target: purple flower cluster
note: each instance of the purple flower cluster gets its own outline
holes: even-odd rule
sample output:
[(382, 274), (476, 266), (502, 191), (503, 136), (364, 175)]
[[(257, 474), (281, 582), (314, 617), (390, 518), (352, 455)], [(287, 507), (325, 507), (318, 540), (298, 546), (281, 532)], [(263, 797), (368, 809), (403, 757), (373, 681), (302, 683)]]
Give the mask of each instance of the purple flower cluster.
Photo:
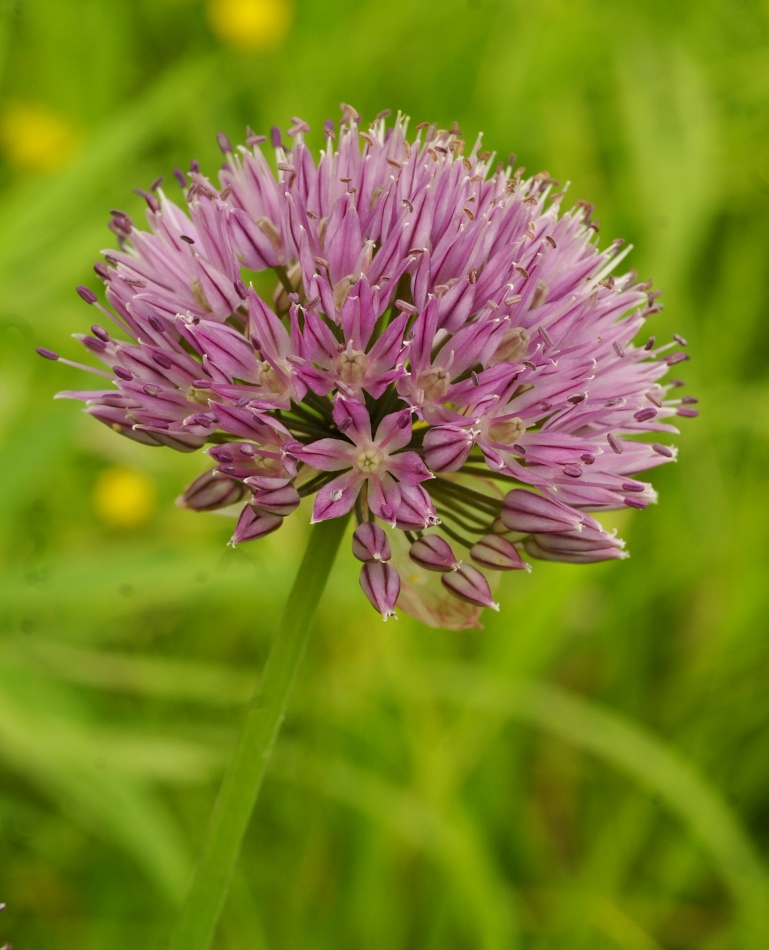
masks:
[[(382, 114), (365, 132), (354, 110), (346, 106), (340, 127), (325, 123), (326, 148), (316, 163), (304, 140), (308, 125), (295, 118), (286, 144), (275, 128), (276, 174), (261, 152), (264, 137), (248, 132), (246, 145), (234, 150), (224, 134), (218, 139), (226, 160), (215, 186), (193, 161), (190, 173), (176, 172), (185, 207), (169, 201), (158, 182), (145, 194), (149, 231), (140, 230), (126, 213), (114, 210), (110, 226), (120, 242), (94, 269), (104, 282), (109, 310), (84, 286), (79, 294), (118, 325), (119, 338), (97, 324), (79, 340), (107, 366), (111, 389), (61, 393), (85, 401), (88, 413), (134, 441), (189, 451), (205, 446), (216, 465), (187, 488), (180, 503), (198, 511), (243, 503), (231, 543), (255, 539), (276, 530), (306, 496), (314, 495), (313, 523), (355, 512), (354, 555), (363, 562), (360, 585), (385, 619), (397, 605), (418, 614), (408, 571), (436, 572), (441, 597), (475, 607), (496, 607), (484, 572), (526, 568), (520, 555), (582, 563), (626, 556), (622, 542), (587, 512), (646, 507), (657, 495), (637, 474), (675, 457), (674, 448), (638, 436), (676, 432), (669, 417), (695, 415), (694, 399), (671, 399), (660, 378), (687, 355), (674, 345), (632, 344), (647, 318), (660, 309), (648, 284), (611, 274), (625, 255), (619, 240), (599, 252), (588, 205), (560, 213), (561, 193), (546, 172), (526, 178), (523, 168), (503, 167), (477, 145), (467, 152), (460, 132), (422, 124), (411, 142), (401, 115), (389, 129)], [(428, 619), (456, 623), (445, 603), (434, 600)], [(411, 569), (394, 567), (406, 540)], [(276, 289), (269, 303), (260, 292), (272, 276)], [(467, 551), (466, 562), (456, 557), (452, 544)]]

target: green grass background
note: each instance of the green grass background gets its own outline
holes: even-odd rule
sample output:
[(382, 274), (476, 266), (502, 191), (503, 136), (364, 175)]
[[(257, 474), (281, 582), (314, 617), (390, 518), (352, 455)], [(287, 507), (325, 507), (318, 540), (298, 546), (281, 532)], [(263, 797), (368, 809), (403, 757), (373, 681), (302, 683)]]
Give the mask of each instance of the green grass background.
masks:
[[(89, 266), (112, 240), (104, 225), (113, 206), (142, 217), (134, 189), (196, 156), (212, 172), (219, 164), (216, 131), (240, 139), (246, 122), (259, 131), (299, 114), (316, 129), (346, 100), (368, 118), (387, 106), (445, 125), (455, 119), (471, 139), (482, 128), (487, 146), (571, 183), (571, 196), (596, 202), (602, 242), (621, 235), (635, 244), (631, 265), (665, 292), (651, 332), (687, 336), (693, 358), (682, 374), (701, 401), (701, 419), (682, 425), (680, 461), (654, 474), (662, 503), (621, 523), (633, 555), (629, 561), (581, 568), (536, 562), (531, 575), (505, 578), (501, 610), (480, 633), (431, 631), (404, 617), (383, 625), (363, 600), (348, 552), (336, 564), (217, 938), (217, 950), (765, 950), (769, 945), (769, 492), (769, 319), (769, 4), (764, 0), (538, 0), (443, 0), (297, 0), (292, 34), (278, 51), (252, 55), (225, 48), (211, 35), (202, 5), (192, 0), (7, 0), (0, 5), (2, 102), (46, 103), (77, 129), (84, 146), (63, 168), (47, 173), (0, 167), (0, 871), (0, 936), (19, 950), (99, 950), (163, 946), (199, 847), (221, 769), (304, 545), (306, 526), (297, 516), (277, 536), (231, 551), (225, 519), (177, 510), (172, 499), (205, 461), (124, 441), (52, 394), (83, 383), (78, 372), (36, 358), (38, 344), (80, 357), (70, 332), (86, 330), (93, 317), (74, 293), (75, 283), (97, 285)], [(101, 471), (117, 464), (143, 472), (156, 484), (160, 504), (151, 520), (133, 530), (110, 527), (95, 512), (91, 494)]]

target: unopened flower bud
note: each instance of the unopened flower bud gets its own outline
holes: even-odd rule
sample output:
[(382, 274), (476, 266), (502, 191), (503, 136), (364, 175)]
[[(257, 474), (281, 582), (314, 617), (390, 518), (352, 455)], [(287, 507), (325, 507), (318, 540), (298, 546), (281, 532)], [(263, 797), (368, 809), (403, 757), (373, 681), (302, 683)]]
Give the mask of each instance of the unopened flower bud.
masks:
[(282, 517), (289, 515), (297, 508), (301, 500), (297, 490), (293, 485), (289, 484), (276, 488), (259, 489), (254, 492), (253, 504), (265, 512)]
[(515, 546), (508, 540), (498, 535), (490, 534), (482, 537), (470, 550), (470, 556), (477, 563), (484, 567), (494, 570), (512, 570), (529, 569), (528, 565), (524, 562)]
[(233, 546), (239, 543), (256, 539), (266, 536), (279, 528), (283, 524), (283, 519), (276, 515), (266, 513), (258, 510), (252, 504), (247, 504), (239, 517), (235, 530), (229, 543)]
[(391, 556), (391, 548), (387, 537), (383, 529), (375, 523), (370, 521), (365, 521), (355, 530), (352, 540), (352, 550), (355, 557), (364, 562), (375, 561), (388, 561)]
[(509, 530), (523, 533), (546, 532), (559, 532), (567, 530), (578, 530), (583, 520), (579, 512), (563, 504), (545, 496), (523, 489), (514, 489), (507, 494), (503, 500), (500, 516), (503, 523)]
[(215, 469), (202, 474), (189, 485), (182, 495), (177, 498), (176, 504), (181, 507), (197, 511), (211, 511), (240, 501), (247, 492), (246, 487), (240, 482), (228, 477), (217, 474)]
[(535, 534), (523, 541), (526, 551), (532, 556), (540, 559), (573, 563), (592, 563), (606, 560), (626, 558), (627, 554), (624, 550), (624, 542), (611, 533), (591, 528), (581, 533), (570, 531), (557, 533)]
[(423, 444), (426, 462), (430, 469), (437, 472), (449, 472), (458, 470), (466, 461), (472, 449), (475, 437), (470, 430), (452, 426), (437, 426), (428, 430), (424, 438)]
[(360, 575), (360, 584), (364, 593), (376, 610), (380, 612), (384, 620), (395, 615), (394, 610), (400, 591), (400, 579), (397, 570), (389, 564), (382, 561), (372, 560), (363, 564)]
[(432, 571), (443, 572), (456, 571), (460, 564), (448, 543), (438, 535), (428, 534), (415, 542), (409, 550), (409, 557), (422, 568)]
[(461, 564), (457, 570), (442, 575), (441, 580), (444, 587), (453, 595), (460, 599), (480, 607), (489, 607), (495, 610), (499, 610), (499, 605), (493, 600), (487, 580), (478, 569), (468, 564)]

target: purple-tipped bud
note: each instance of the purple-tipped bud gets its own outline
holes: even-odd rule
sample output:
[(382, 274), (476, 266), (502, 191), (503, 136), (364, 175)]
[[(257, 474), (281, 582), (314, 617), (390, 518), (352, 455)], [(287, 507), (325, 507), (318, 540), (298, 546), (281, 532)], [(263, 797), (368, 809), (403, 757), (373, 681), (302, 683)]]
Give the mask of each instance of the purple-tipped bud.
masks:
[(514, 489), (508, 493), (503, 501), (500, 516), (503, 523), (509, 530), (523, 533), (544, 532), (561, 532), (567, 530), (576, 530), (582, 522), (582, 517), (579, 512), (549, 498), (524, 489)]
[(417, 564), (428, 571), (447, 572), (456, 571), (459, 567), (461, 562), (457, 559), (448, 543), (438, 535), (428, 534), (415, 542), (409, 550), (409, 557)]
[(218, 509), (237, 502), (243, 498), (247, 491), (246, 487), (239, 481), (216, 474), (216, 469), (204, 473), (191, 483), (181, 496), (176, 501), (177, 506), (197, 511), (208, 511)]
[(470, 555), (472, 559), (483, 567), (494, 570), (512, 570), (529, 569), (528, 565), (524, 562), (515, 546), (508, 540), (498, 535), (490, 534), (481, 538), (470, 550)]
[(468, 430), (450, 426), (436, 426), (427, 431), (423, 443), (426, 463), (433, 472), (449, 472), (458, 470), (466, 462), (474, 443), (474, 436)]
[(233, 535), (229, 543), (233, 546), (239, 543), (256, 539), (266, 536), (279, 528), (284, 520), (279, 516), (259, 511), (250, 504), (246, 504), (240, 515)]
[(588, 527), (582, 532), (567, 531), (559, 533), (536, 534), (524, 540), (526, 551), (533, 557), (546, 560), (561, 561), (572, 563), (590, 563), (619, 558), (624, 558), (628, 556), (624, 550), (624, 542), (611, 533)]
[(87, 287), (80, 284), (76, 289), (79, 296), (87, 303), (91, 305), (97, 302), (97, 297), (95, 293)]
[(354, 532), (352, 540), (352, 550), (355, 557), (364, 562), (375, 561), (388, 561), (391, 556), (391, 548), (387, 537), (383, 529), (374, 522), (365, 521)]
[(298, 506), (301, 499), (294, 485), (288, 484), (281, 487), (275, 488), (261, 489), (254, 492), (253, 504), (262, 510), (268, 513), (285, 517), (292, 513)]
[(395, 616), (394, 610), (400, 591), (400, 578), (394, 567), (382, 561), (372, 560), (363, 564), (360, 575), (360, 584), (364, 593), (374, 607), (382, 616), (385, 621), (391, 616)]
[(480, 607), (489, 607), (495, 610), (499, 610), (499, 605), (493, 600), (487, 580), (478, 569), (468, 564), (461, 564), (456, 571), (441, 575), (441, 581), (444, 587), (453, 595), (462, 600)]

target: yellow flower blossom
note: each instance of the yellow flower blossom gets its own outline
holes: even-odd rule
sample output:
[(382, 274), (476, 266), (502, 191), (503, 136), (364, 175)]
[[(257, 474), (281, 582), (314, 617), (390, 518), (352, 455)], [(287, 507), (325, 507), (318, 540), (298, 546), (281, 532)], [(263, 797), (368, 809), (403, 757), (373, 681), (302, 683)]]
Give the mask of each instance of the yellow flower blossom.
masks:
[(68, 119), (45, 104), (16, 102), (7, 104), (0, 114), (0, 150), (7, 161), (18, 169), (26, 171), (51, 171), (65, 166), (78, 150), (80, 145), (80, 138), (74, 126)]
[(274, 48), (280, 45), (288, 33), (292, 21), (293, 9), (290, 0), (211, 0), (208, 4), (208, 18), (213, 33), (225, 44), (238, 49), (254, 52)]
[(128, 528), (137, 526), (148, 521), (154, 512), (156, 505), (156, 495), (154, 483), (147, 475), (139, 471), (115, 465), (101, 472), (94, 486), (92, 497), (94, 508), (101, 519), (111, 526)]

